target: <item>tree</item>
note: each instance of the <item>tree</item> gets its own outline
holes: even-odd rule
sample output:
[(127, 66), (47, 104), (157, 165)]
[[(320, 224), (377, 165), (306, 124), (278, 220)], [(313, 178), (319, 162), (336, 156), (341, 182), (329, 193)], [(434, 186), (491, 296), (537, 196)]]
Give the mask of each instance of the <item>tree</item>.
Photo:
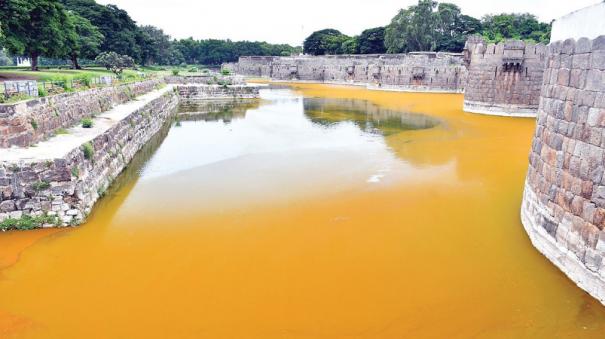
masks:
[(388, 53), (396, 53), (416, 51), (433, 51), (437, 48), (436, 37), (435, 22), (433, 12), (437, 5), (437, 2), (433, 0), (419, 0), (418, 4), (401, 10), (392, 20), (389, 26), (387, 26), (385, 34), (385, 46)]
[(539, 22), (535, 16), (530, 14), (517, 14), (513, 13), (509, 14), (504, 13), (496, 15), (487, 15), (482, 18), (482, 25), (483, 27), (482, 34), (487, 41), (492, 42), (498, 42), (507, 39), (513, 39), (524, 40), (534, 42), (548, 43), (550, 39), (551, 24)]
[(360, 54), (372, 54), (385, 53), (386, 49), (384, 43), (385, 31), (385, 27), (377, 27), (375, 28), (367, 29), (363, 31), (360, 35), (358, 39), (359, 51)]
[(171, 46), (170, 36), (166, 35), (162, 30), (153, 26), (141, 26), (140, 29), (143, 40), (140, 42), (141, 54), (141, 61), (142, 65), (146, 65), (150, 63), (155, 64), (167, 64), (169, 59), (168, 54), (170, 51), (170, 44)]
[(119, 79), (122, 73), (125, 68), (134, 67), (134, 60), (130, 56), (124, 55), (120, 55), (114, 52), (104, 52), (99, 54), (95, 60), (95, 62), (107, 68), (105, 69), (111, 70)]
[(31, 58), (32, 70), (38, 70), (38, 56), (43, 56), (59, 58), (66, 56), (69, 52), (69, 38), (73, 33), (73, 26), (69, 21), (68, 15), (63, 6), (54, 0), (5, 0), (0, 2), (0, 27), (3, 33), (3, 44), (13, 54), (26, 54)]
[(142, 57), (140, 43), (145, 40), (134, 20), (129, 16), (127, 12), (114, 5), (102, 5), (98, 4), (93, 0), (59, 0), (64, 4), (66, 8), (89, 20), (93, 25), (97, 27), (104, 38), (103, 42), (100, 47), (100, 51), (113, 51), (119, 54), (129, 55), (140, 62)]
[(342, 54), (359, 54), (359, 38), (357, 37), (349, 37), (341, 43), (341, 47), (340, 47)]
[(481, 23), (478, 19), (462, 14), (460, 8), (454, 4), (448, 3), (440, 3), (434, 15), (437, 43), (436, 50), (441, 51), (459, 52), (463, 50), (467, 36), (477, 33), (481, 31)]
[(313, 32), (310, 36), (306, 38), (303, 44), (303, 52), (307, 54), (315, 55), (336, 54), (341, 47), (341, 45), (348, 37), (337, 30), (333, 29), (324, 29), (319, 31)]
[(81, 69), (78, 63), (78, 58), (83, 57), (89, 59), (94, 59), (99, 52), (99, 48), (103, 41), (103, 36), (96, 26), (92, 25), (89, 20), (78, 15), (69, 10), (68, 15), (70, 23), (73, 27), (72, 33), (69, 38), (70, 56), (74, 69)]

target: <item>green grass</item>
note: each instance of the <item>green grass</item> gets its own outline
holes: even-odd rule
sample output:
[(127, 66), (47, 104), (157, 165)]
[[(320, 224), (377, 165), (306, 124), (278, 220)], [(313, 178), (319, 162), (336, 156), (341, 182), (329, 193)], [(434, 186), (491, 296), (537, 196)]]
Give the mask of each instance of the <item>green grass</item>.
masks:
[(59, 217), (46, 215), (38, 216), (23, 215), (20, 219), (10, 218), (6, 219), (0, 223), (0, 230), (4, 231), (16, 229), (17, 230), (29, 230), (37, 228), (42, 226), (45, 224), (49, 224), (60, 225)]
[(94, 149), (91, 143), (89, 142), (86, 143), (82, 145), (85, 159), (90, 160), (91, 160), (94, 154)]
[(84, 118), (83, 120), (82, 118), (81, 124), (83, 128), (92, 128), (93, 126), (93, 120), (90, 118)]

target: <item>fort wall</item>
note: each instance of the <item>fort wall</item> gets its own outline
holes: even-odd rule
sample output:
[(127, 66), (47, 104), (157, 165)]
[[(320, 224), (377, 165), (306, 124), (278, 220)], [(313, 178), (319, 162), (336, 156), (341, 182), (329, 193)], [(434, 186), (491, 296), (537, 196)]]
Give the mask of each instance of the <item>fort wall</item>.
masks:
[(508, 116), (535, 117), (538, 108), (546, 55), (547, 47), (541, 44), (532, 44), (514, 40), (504, 42), (496, 44), (489, 44), (477, 37), (471, 37), (467, 42), (465, 48), (465, 58), (468, 65), (468, 75), (465, 87), (464, 110), (468, 112)]
[(529, 159), (530, 163), (525, 186), (521, 214), (523, 224), (534, 246), (556, 265), (578, 285), (599, 300), (605, 302), (605, 193), (605, 35), (592, 40), (582, 38), (576, 41), (572, 39), (550, 44), (545, 70), (537, 119), (537, 125)]
[(321, 82), (343, 84), (359, 84), (378, 88), (402, 90), (407, 91), (446, 92), (459, 93), (463, 91), (466, 80), (466, 70), (463, 59), (462, 54), (448, 53), (419, 52), (406, 54), (362, 55), (295, 56), (291, 57), (241, 57), (236, 65), (231, 64), (224, 66), (242, 75), (257, 77), (266, 77), (276, 80)]

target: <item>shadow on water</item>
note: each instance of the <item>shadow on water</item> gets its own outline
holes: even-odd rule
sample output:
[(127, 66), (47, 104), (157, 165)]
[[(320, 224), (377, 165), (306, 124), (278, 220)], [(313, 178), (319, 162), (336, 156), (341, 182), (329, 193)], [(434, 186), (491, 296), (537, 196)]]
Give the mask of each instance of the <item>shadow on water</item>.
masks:
[(422, 114), (397, 111), (384, 108), (367, 100), (349, 99), (315, 98), (304, 98), (303, 102), (305, 115), (313, 122), (325, 126), (329, 126), (346, 121), (352, 122), (365, 132), (380, 134), (386, 136), (398, 133), (403, 131), (429, 129), (434, 127), (442, 123), (439, 119)]

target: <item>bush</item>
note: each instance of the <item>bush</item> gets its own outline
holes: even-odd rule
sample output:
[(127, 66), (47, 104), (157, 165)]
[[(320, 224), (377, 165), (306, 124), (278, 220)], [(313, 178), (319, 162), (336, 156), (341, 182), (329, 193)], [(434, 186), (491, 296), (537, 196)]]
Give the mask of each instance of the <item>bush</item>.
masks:
[(172, 71), (172, 75), (174, 76), (178, 76), (179, 74), (179, 70), (177, 69), (173, 69)]
[(90, 118), (83, 118), (81, 122), (83, 128), (92, 128), (93, 126), (93, 120)]
[(188, 72), (193, 73), (194, 73), (198, 72), (198, 68), (196, 67), (193, 67), (189, 68)]
[(221, 72), (222, 75), (230, 75), (231, 73), (232, 72), (228, 69), (222, 69)]
[(94, 153), (94, 149), (91, 143), (89, 142), (86, 143), (82, 145), (82, 149), (84, 154), (85, 159), (89, 160), (92, 159)]
[(37, 216), (24, 215), (18, 219), (10, 218), (6, 219), (0, 223), (0, 230), (4, 231), (9, 230), (15, 229), (20, 230), (29, 230), (40, 227), (46, 224), (53, 224), (58, 225), (59, 221), (58, 217), (54, 216), (45, 215)]

